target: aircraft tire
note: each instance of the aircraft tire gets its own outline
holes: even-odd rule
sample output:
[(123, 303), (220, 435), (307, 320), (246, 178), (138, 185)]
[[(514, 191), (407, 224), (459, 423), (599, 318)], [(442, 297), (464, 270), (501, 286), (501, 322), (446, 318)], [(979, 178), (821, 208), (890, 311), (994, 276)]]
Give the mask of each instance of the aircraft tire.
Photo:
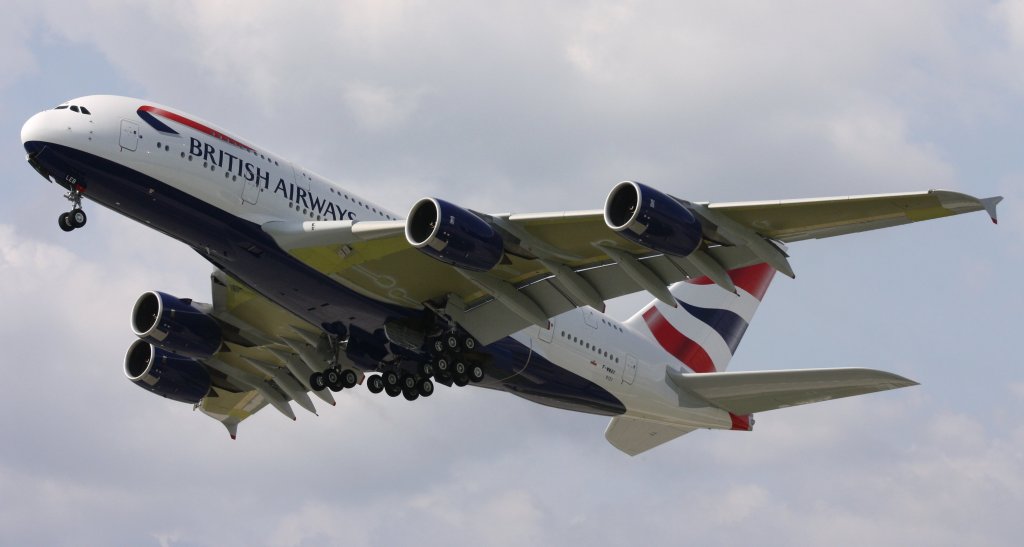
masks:
[(417, 384), (417, 390), (420, 396), (427, 397), (431, 396), (434, 391), (434, 385), (432, 381), (428, 378), (422, 378)]
[(344, 387), (341, 380), (341, 376), (337, 370), (332, 368), (325, 371), (324, 376), (328, 388), (333, 392), (340, 392)]
[(450, 333), (444, 336), (445, 344), (449, 350), (456, 350), (460, 347), (459, 340), (458, 336), (454, 333)]
[(410, 375), (403, 375), (400, 384), (401, 388), (405, 391), (414, 390), (416, 389), (417, 381), (415, 377)]
[(419, 392), (415, 389), (402, 389), (402, 393), (406, 400), (411, 401), (416, 400), (419, 396)]
[(70, 213), (63, 213), (59, 216), (58, 223), (60, 228), (65, 232), (69, 232), (73, 230), (75, 226), (71, 225)]
[(370, 392), (374, 394), (380, 394), (384, 389), (384, 383), (380, 375), (373, 375), (367, 378), (367, 387)]
[(402, 391), (401, 388), (396, 385), (385, 385), (385, 391), (388, 396), (392, 397), (396, 397), (403, 392)]
[(79, 209), (75, 209), (69, 213), (69, 222), (73, 228), (80, 228), (86, 225), (87, 220), (87, 216), (83, 210)]
[(464, 374), (460, 374), (455, 376), (453, 380), (454, 384), (460, 387), (466, 386), (469, 382), (468, 376)]
[(345, 369), (347, 370), (342, 371), (340, 377), (341, 379), (341, 383), (344, 388), (351, 388), (355, 386), (358, 382), (358, 376), (355, 371), (350, 369)]
[(483, 368), (478, 365), (472, 365), (469, 369), (469, 377), (470, 381), (474, 383), (478, 383), (484, 379), (485, 375)]
[(315, 391), (321, 391), (327, 386), (326, 381), (323, 374), (319, 372), (315, 372), (311, 374), (309, 379), (310, 387)]

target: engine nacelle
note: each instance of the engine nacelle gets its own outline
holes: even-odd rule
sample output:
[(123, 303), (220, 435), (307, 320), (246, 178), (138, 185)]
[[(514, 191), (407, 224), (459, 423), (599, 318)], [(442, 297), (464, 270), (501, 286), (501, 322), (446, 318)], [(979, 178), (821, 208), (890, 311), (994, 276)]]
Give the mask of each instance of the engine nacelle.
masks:
[(134, 333), (144, 341), (180, 355), (201, 359), (209, 358), (219, 350), (222, 342), (221, 328), (213, 318), (195, 308), (191, 304), (161, 292), (149, 291), (138, 298), (132, 313), (132, 328)]
[(699, 220), (676, 200), (648, 186), (632, 181), (625, 181), (616, 185), (607, 196), (604, 211), (604, 218), (607, 225), (628, 240), (653, 250), (670, 255), (679, 256), (688, 256), (698, 248), (702, 241), (703, 231)]
[(208, 371), (198, 362), (190, 358), (179, 356), (152, 345), (142, 340), (137, 340), (130, 347), (125, 357), (124, 370), (127, 377), (138, 386), (169, 399), (186, 403), (195, 404), (201, 401), (210, 390), (211, 380)]
[(409, 243), (426, 254), (440, 261), (468, 270), (483, 272), (490, 271), (500, 262), (504, 254), (504, 246), (501, 236), (494, 231), (490, 225), (474, 213), (440, 199), (426, 198), (416, 203), (411, 209), (405, 229), (405, 234)]

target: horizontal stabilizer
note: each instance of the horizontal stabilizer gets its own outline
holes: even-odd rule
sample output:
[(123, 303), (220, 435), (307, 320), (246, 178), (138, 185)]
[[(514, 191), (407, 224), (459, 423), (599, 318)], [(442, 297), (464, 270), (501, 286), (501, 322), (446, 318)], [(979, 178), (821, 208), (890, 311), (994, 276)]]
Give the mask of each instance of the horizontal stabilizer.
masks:
[(606, 438), (612, 445), (629, 455), (634, 456), (665, 443), (694, 430), (695, 428), (676, 426), (625, 416), (618, 416), (611, 419), (605, 433)]
[(917, 385), (914, 381), (888, 372), (859, 368), (838, 368), (834, 369), (820, 369), (684, 374), (669, 370), (669, 378), (673, 384), (717, 407), (737, 415), (743, 415), (840, 398)]

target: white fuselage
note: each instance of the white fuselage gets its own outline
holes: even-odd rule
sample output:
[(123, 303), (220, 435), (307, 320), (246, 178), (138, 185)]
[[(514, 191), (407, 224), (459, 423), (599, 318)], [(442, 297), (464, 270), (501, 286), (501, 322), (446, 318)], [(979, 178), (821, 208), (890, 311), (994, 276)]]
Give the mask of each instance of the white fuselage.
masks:
[[(105, 159), (158, 180), (232, 216), (260, 225), (271, 221), (372, 220), (398, 220), (402, 217), (266, 150), (234, 138), (230, 133), (189, 115), (192, 126), (159, 118), (177, 133), (160, 132), (140, 120), (137, 112), (144, 104), (158, 111), (173, 112), (167, 107), (124, 97), (94, 96), (67, 103), (89, 103), (91, 114), (71, 113), (67, 109), (43, 111), (28, 121), (22, 131), (22, 141), (39, 141), (66, 146)], [(625, 405), (629, 416), (687, 427), (730, 429), (732, 423), (729, 413), (682, 394), (666, 377), (668, 366), (690, 373), (646, 333), (639, 332), (587, 306), (554, 317), (547, 331), (534, 326), (513, 334), (512, 338), (552, 363), (605, 389)]]

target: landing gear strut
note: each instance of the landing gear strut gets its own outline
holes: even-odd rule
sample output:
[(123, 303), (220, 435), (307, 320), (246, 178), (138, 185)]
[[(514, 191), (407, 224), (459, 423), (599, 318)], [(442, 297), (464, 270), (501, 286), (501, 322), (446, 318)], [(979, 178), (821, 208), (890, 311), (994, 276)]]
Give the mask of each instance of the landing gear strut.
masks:
[(59, 216), (58, 223), (61, 229), (67, 233), (75, 229), (83, 227), (87, 221), (87, 216), (81, 205), (82, 197), (84, 188), (74, 184), (71, 189), (64, 197), (73, 203), (73, 207), (71, 211), (64, 213)]

